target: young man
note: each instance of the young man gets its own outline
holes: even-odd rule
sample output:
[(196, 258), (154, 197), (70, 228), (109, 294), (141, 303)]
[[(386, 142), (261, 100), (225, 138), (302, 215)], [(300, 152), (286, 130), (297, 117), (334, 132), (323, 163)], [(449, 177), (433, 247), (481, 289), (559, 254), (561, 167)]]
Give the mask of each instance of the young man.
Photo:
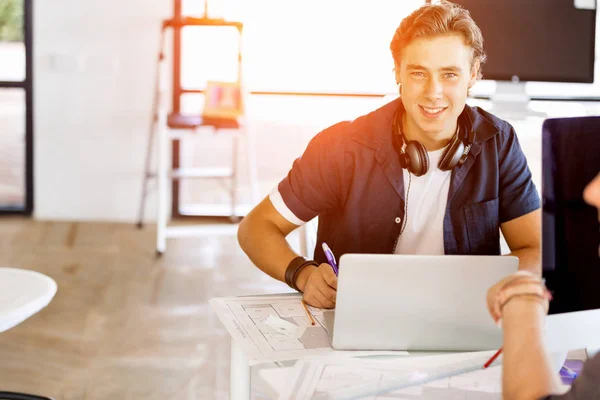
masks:
[[(274, 191), (244, 218), (239, 228), (238, 239), (243, 250), (260, 269), (303, 293), (305, 301), (313, 306), (330, 308), (335, 305), (337, 280), (322, 251), (321, 243), (327, 243), (336, 257), (349, 253), (446, 254), (500, 254), (499, 229), (501, 229), (513, 254), (520, 259), (520, 267), (540, 275), (540, 201), (514, 130), (508, 123), (480, 109), (466, 106), (467, 92), (481, 76), (480, 68), (485, 60), (481, 33), (467, 11), (448, 1), (419, 8), (401, 22), (390, 44), (400, 97), (378, 109), (351, 122), (341, 122), (326, 129), (313, 138), (302, 157), (295, 161), (291, 170)], [(317, 216), (319, 220), (315, 260), (306, 260), (294, 253), (284, 238), (294, 229)]]
[[(492, 317), (496, 320), (501, 318), (504, 332), (503, 357), (503, 396), (508, 399), (546, 399), (551, 400), (600, 399), (600, 354), (587, 361), (580, 376), (575, 381), (570, 391), (563, 395), (551, 395), (559, 392), (559, 383), (558, 376), (552, 369), (548, 353), (543, 344), (544, 317), (548, 309), (548, 300), (542, 294), (546, 291), (543, 282), (536, 276), (529, 276), (522, 274), (515, 274), (504, 279), (499, 284), (503, 289), (497, 291), (496, 301), (492, 309)], [(584, 198), (589, 204), (598, 208), (598, 218), (600, 222), (600, 173), (586, 188)]]

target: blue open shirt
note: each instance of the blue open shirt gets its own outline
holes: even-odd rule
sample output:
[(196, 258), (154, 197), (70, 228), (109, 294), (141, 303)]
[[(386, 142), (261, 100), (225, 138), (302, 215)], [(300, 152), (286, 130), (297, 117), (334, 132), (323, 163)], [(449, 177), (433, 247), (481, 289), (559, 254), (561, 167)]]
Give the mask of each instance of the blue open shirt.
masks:
[[(317, 243), (326, 242), (337, 257), (347, 253), (392, 253), (401, 228), (404, 212), (405, 193), (402, 170), (393, 141), (392, 119), (402, 102), (399, 98), (380, 108), (351, 122), (342, 122), (325, 129), (313, 138), (302, 156), (295, 161), (289, 173), (278, 185), (278, 190), (285, 204), (300, 220), (307, 221), (319, 216)], [(510, 124), (478, 108), (466, 106), (463, 113), (469, 113), (477, 137), (464, 164), (452, 170), (451, 179), (443, 225), (445, 254), (473, 254), (500, 255), (500, 224), (519, 217), (540, 208), (540, 201), (528, 167), (514, 130)], [(320, 263), (327, 262), (320, 245), (316, 246), (314, 259)]]

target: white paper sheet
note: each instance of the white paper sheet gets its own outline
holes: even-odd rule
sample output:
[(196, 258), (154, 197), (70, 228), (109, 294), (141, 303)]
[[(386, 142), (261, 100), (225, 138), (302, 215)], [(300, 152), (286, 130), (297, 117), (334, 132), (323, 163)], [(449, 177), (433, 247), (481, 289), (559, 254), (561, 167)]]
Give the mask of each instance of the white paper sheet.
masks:
[(420, 357), (404, 357), (389, 361), (360, 360), (356, 359), (343, 361), (319, 360), (300, 360), (289, 373), (287, 381), (279, 399), (285, 400), (358, 399), (374, 400), (395, 399), (501, 399), (501, 368), (496, 364), (483, 371), (482, 366), (495, 352), (459, 353)]
[[(332, 350), (324, 316), (324, 310), (308, 306), (316, 322), (316, 326), (312, 326), (300, 301), (301, 294), (282, 294), (274, 295), (221, 298), (210, 299), (209, 303), (231, 335), (233, 340), (237, 340), (246, 353), (252, 365), (262, 362), (279, 361), (326, 355), (333, 357), (341, 356), (345, 357), (388, 354), (401, 355), (407, 355), (407, 352), (397, 351), (338, 351)], [(276, 318), (281, 319), (297, 326), (301, 335), (297, 338), (278, 332), (271, 326), (265, 323), (271, 315)]]

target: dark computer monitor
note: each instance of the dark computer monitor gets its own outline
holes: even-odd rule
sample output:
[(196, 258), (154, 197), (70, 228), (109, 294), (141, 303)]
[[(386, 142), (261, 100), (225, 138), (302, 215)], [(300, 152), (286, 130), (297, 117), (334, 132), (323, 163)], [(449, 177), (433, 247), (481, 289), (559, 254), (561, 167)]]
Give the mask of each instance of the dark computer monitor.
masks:
[(582, 196), (585, 187), (600, 171), (600, 117), (581, 117), (575, 118), (548, 119), (543, 123), (542, 142), (542, 267), (547, 286), (553, 295), (546, 323), (546, 343), (556, 359), (556, 366), (561, 366), (568, 350), (585, 348), (590, 356), (600, 350), (600, 261), (598, 251), (600, 240), (600, 228), (597, 209), (585, 203)]
[(542, 190), (543, 230), (542, 254), (543, 272), (549, 288), (555, 295), (551, 303), (550, 314), (595, 309), (600, 309), (600, 260), (598, 250), (600, 235), (597, 209), (587, 204), (583, 198), (584, 187), (600, 172), (600, 117), (548, 119), (543, 124)]
[(564, 0), (451, 0), (467, 9), (482, 31), (484, 42), (484, 49), (489, 58), (483, 67), (484, 79), (503, 81), (522, 81), (574, 82), (591, 83), (594, 77), (595, 24), (596, 10), (589, 6), (590, 1)]

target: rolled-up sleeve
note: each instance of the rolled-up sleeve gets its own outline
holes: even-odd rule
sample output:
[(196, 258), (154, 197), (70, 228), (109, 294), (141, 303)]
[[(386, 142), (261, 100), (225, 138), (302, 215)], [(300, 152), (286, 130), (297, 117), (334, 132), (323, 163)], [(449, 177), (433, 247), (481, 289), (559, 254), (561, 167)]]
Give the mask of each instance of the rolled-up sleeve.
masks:
[(350, 126), (350, 122), (341, 122), (322, 131), (311, 140), (302, 156), (295, 160), (291, 169), (287, 175), (279, 184), (277, 189), (286, 207), (301, 221), (309, 221), (326, 210), (338, 207), (342, 204), (343, 194), (346, 181), (344, 174), (344, 169), (346, 134)]
[(527, 160), (522, 150), (513, 127), (509, 125), (510, 129), (505, 134), (500, 136), (500, 144), (499, 161), (500, 165), (499, 172), (500, 188), (499, 192), (500, 208), (500, 222), (503, 223), (517, 218), (540, 208), (540, 199), (537, 191), (532, 179), (532, 175), (527, 163)]

